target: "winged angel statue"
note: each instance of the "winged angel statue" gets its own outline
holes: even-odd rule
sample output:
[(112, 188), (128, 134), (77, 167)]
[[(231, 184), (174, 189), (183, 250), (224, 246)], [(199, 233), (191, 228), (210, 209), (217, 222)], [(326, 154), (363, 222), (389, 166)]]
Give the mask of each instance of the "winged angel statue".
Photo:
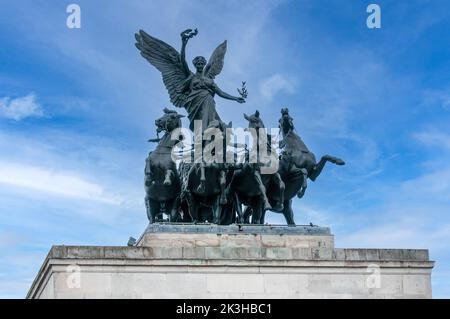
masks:
[(169, 93), (171, 102), (178, 107), (184, 107), (187, 111), (190, 122), (190, 129), (194, 131), (194, 121), (200, 120), (202, 124), (202, 131), (206, 130), (213, 121), (217, 121), (222, 124), (222, 122), (216, 110), (214, 98), (216, 94), (223, 98), (241, 103), (245, 103), (244, 97), (237, 97), (229, 94), (221, 90), (214, 82), (215, 77), (220, 74), (223, 68), (225, 55), (227, 48), (227, 41), (225, 41), (216, 48), (210, 58), (208, 64), (204, 57), (200, 56), (195, 57), (192, 61), (196, 71), (195, 73), (191, 72), (186, 61), (186, 47), (189, 40), (198, 34), (197, 30), (187, 29), (181, 33), (182, 45), (180, 54), (170, 45), (158, 39), (153, 37), (141, 30), (135, 36), (137, 42), (136, 46), (140, 51), (141, 55), (162, 73), (163, 81)]

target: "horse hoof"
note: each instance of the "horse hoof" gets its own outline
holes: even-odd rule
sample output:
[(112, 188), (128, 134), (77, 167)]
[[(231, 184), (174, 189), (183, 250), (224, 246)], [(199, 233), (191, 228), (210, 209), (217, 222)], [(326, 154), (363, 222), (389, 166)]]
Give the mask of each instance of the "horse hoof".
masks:
[(267, 211), (268, 210), (272, 210), (272, 206), (268, 203), (267, 202), (264, 206), (264, 210)]
[(345, 163), (342, 159), (332, 156), (328, 155), (327, 158), (331, 163), (338, 165), (345, 165)]
[(228, 202), (226, 197), (221, 197), (220, 200), (220, 204), (222, 205), (226, 205)]
[(163, 185), (168, 186), (172, 185), (171, 181), (165, 181), (164, 180)]

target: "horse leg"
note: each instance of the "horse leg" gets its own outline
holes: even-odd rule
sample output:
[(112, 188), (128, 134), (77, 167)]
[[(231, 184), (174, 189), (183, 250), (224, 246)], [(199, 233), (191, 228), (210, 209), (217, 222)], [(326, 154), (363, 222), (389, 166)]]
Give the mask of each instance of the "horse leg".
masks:
[(303, 181), (302, 185), (300, 189), (297, 193), (297, 197), (300, 198), (302, 198), (304, 195), (307, 188), (307, 184), (308, 172), (305, 168), (302, 168), (301, 171), (303, 175)]
[(253, 209), (252, 219), (251, 223), (254, 224), (260, 224), (263, 208), (262, 209), (263, 205), (262, 202), (259, 197), (253, 200), (252, 211)]
[(234, 222), (233, 213), (234, 212), (233, 207), (232, 205), (225, 205), (221, 207), (220, 225), (229, 225), (233, 223)]
[(318, 176), (319, 176), (325, 165), (328, 161), (334, 164), (339, 165), (344, 165), (345, 163), (342, 159), (332, 156), (328, 155), (324, 155), (321, 159), (313, 168), (309, 174), (309, 178), (313, 181), (315, 181)]
[(145, 161), (146, 163), (144, 171), (145, 177), (145, 184), (148, 188), (149, 187), (153, 184), (154, 184), (153, 175), (151, 168), (150, 161), (150, 156), (148, 156)]
[(242, 206), (237, 193), (234, 193), (235, 200), (236, 212), (237, 212), (238, 218), (237, 222), (240, 223), (245, 223), (245, 218), (242, 211)]
[(154, 223), (159, 221), (160, 209), (160, 204), (159, 202), (155, 200), (149, 199), (150, 215), (150, 223)]
[(168, 186), (172, 185), (172, 178), (174, 174), (175, 173), (171, 170), (167, 170), (165, 174), (165, 178), (163, 184), (163, 185)]
[(223, 170), (221, 170), (219, 180), (221, 193), (220, 194), (220, 204), (222, 205), (226, 205), (227, 203), (227, 199), (225, 190), (226, 186), (226, 172)]
[(260, 224), (264, 224), (265, 215), (266, 211), (263, 207), (263, 205), (260, 201), (258, 206), (257, 204), (257, 207), (259, 211), (259, 218), (257, 220), (259, 225)]
[(202, 193), (206, 192), (205, 191), (205, 185), (206, 181), (205, 172), (205, 166), (203, 162), (201, 163), (200, 164), (200, 184), (198, 185), (197, 192)]
[(266, 211), (263, 210), (261, 211), (260, 224), (264, 224), (265, 222), (265, 217)]
[(159, 201), (160, 208), (159, 213), (156, 217), (156, 221), (160, 222), (164, 222), (164, 214), (168, 214), (169, 212), (167, 210), (166, 206), (166, 202), (164, 201), (160, 202)]
[(145, 198), (145, 200), (146, 210), (148, 219), (150, 224), (152, 224), (154, 221), (151, 208), (150, 199), (147, 195)]
[(294, 218), (293, 214), (292, 205), (292, 200), (286, 200), (284, 203), (284, 207), (283, 214), (285, 218), (288, 225), (291, 226), (295, 226)]
[(188, 207), (189, 213), (191, 217), (193, 225), (198, 223), (199, 208), (199, 205), (196, 200), (191, 197), (193, 196), (188, 196)]
[(216, 196), (216, 198), (213, 203), (212, 207), (213, 213), (213, 218), (212, 223), (215, 224), (220, 224), (221, 210), (220, 199), (220, 195), (218, 196)]
[(180, 221), (184, 223), (191, 223), (192, 221), (190, 210), (187, 199), (186, 199), (187, 197), (183, 198), (185, 199), (180, 199), (179, 206), (179, 211)]
[(245, 224), (249, 224), (250, 222), (250, 216), (252, 216), (252, 212), (253, 212), (252, 208), (249, 206), (247, 206), (243, 214), (243, 219)]
[(260, 174), (258, 170), (255, 170), (254, 173), (261, 195), (260, 196), (263, 203), (264, 210), (271, 210), (272, 208), (268, 200), (266, 193), (266, 189), (262, 181)]
[(177, 199), (173, 199), (166, 202), (166, 205), (167, 213), (169, 216), (169, 222), (177, 222), (178, 220), (178, 215), (179, 217), (178, 211), (179, 201), (179, 197), (175, 198)]
[(277, 186), (279, 190), (279, 200), (278, 200), (273, 208), (273, 210), (278, 212), (283, 211), (284, 207), (283, 202), (284, 204), (284, 197), (285, 183), (283, 182), (279, 173), (275, 173), (273, 176), (274, 179)]

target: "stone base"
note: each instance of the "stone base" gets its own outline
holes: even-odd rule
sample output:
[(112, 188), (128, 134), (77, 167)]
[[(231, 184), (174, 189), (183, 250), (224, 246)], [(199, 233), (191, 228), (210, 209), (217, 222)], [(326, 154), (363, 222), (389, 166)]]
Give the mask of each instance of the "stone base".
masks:
[(434, 263), (428, 259), (428, 250), (384, 249), (334, 249), (334, 239), (328, 228), (309, 226), (237, 226), (154, 224), (149, 226), (136, 245), (132, 247), (74, 246), (53, 246), (30, 289), (27, 298), (329, 298), (431, 298), (431, 272)]

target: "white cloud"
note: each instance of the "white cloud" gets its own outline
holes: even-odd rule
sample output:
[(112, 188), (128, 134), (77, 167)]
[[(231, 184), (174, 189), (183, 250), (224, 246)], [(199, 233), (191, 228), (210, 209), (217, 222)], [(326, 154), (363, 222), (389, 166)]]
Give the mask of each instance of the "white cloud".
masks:
[(51, 170), (39, 167), (27, 165), (13, 164), (6, 162), (0, 162), (0, 183), (16, 187), (26, 188), (55, 195), (63, 196), (94, 201), (114, 205), (119, 205), (122, 201), (119, 197), (107, 194), (104, 188), (100, 185), (88, 181), (72, 172)]
[[(427, 199), (426, 202), (433, 200), (435, 203), (439, 201), (448, 201), (450, 204), (450, 167), (446, 166), (436, 170), (413, 179), (403, 182), (400, 189), (402, 194), (406, 200), (411, 200), (410, 197), (415, 195), (415, 198), (420, 198), (423, 200)], [(425, 196), (429, 196), (428, 198)]]
[(423, 249), (430, 249), (434, 253), (439, 251), (448, 252), (448, 232), (450, 228), (450, 224), (436, 225), (431, 230), (425, 225), (418, 224), (407, 220), (402, 221), (396, 220), (389, 224), (383, 224), (358, 230), (340, 237), (338, 240), (340, 246), (344, 247), (385, 248), (400, 248)]
[(446, 89), (448, 90), (428, 90), (423, 93), (423, 100), (422, 104), (429, 107), (436, 105), (440, 106), (442, 109), (446, 110), (450, 110), (450, 89)]
[(265, 79), (260, 82), (260, 93), (265, 99), (270, 100), (276, 95), (281, 92), (290, 94), (294, 93), (296, 85), (296, 80), (291, 77), (281, 74), (275, 74)]
[[(431, 146), (436, 146), (443, 149), (447, 149), (450, 150), (450, 135), (442, 132), (429, 131), (425, 131), (425, 132), (418, 133), (413, 136), (420, 142), (426, 145)], [(450, 105), (450, 99), (449, 101), (449, 107)]]
[(9, 97), (5, 97), (0, 100), (0, 117), (3, 117), (14, 120), (19, 121), (25, 118), (32, 117), (41, 117), (44, 115), (43, 110), (40, 104), (36, 102), (36, 96), (33, 94), (29, 94), (25, 96), (12, 99)]

